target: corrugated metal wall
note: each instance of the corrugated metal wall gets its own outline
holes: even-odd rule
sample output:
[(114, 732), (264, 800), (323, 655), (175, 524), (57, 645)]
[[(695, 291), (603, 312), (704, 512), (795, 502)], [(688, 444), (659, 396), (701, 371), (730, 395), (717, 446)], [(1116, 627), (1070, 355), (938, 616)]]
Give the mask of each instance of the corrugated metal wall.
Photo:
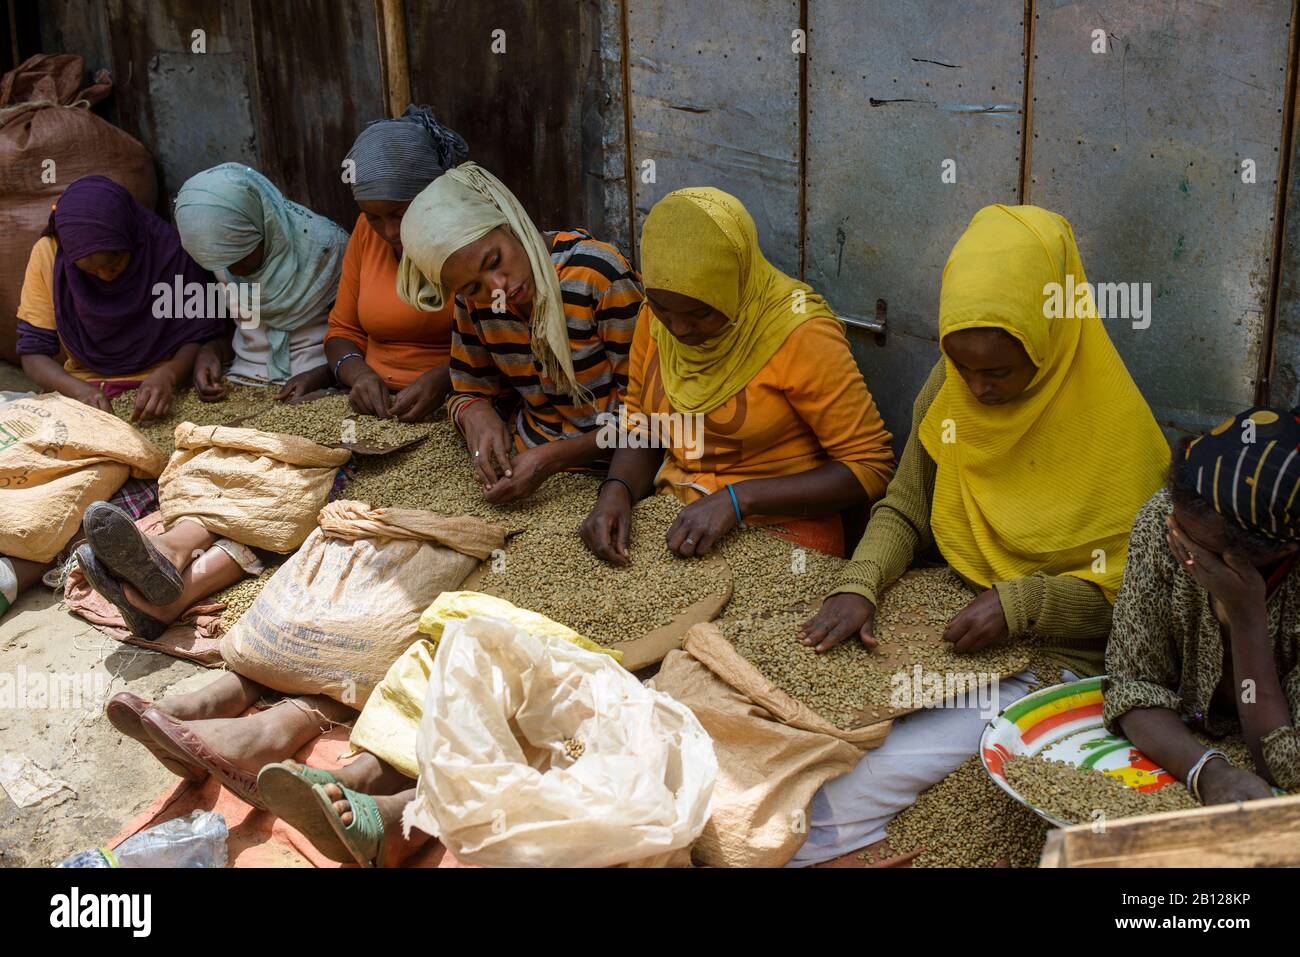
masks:
[[(708, 183), (738, 194), (752, 210), (769, 259), (815, 285), (851, 323), (855, 353), (893, 431), (905, 434), (915, 391), (937, 357), (936, 320), (940, 275), (948, 251), (973, 212), (986, 203), (1030, 201), (1057, 210), (1072, 221), (1092, 281), (1150, 284), (1150, 327), (1109, 319), (1111, 334), (1161, 421), (1171, 431), (1203, 427), (1259, 397), (1281, 404), (1300, 403), (1300, 156), (1295, 129), (1295, 0), (1146, 0), (875, 0), (552, 0), (542, 9), (523, 0), (406, 0), (404, 12), (412, 91), (465, 133), (477, 156), (517, 189), (543, 225), (582, 224), (630, 251), (648, 207), (673, 187)], [(336, 167), (361, 124), (385, 111), (377, 0), (297, 0), (268, 6), (245, 0), (56, 0), (40, 8), (46, 49), (74, 49), (116, 73), (116, 118), (155, 152), (168, 193), (193, 171), (229, 158), (261, 165), (295, 197), (347, 224), (355, 214)], [(208, 31), (208, 54), (188, 53), (197, 26)], [(507, 52), (491, 51), (493, 29), (506, 30)]]
[[(654, 199), (686, 181), (718, 185), (738, 194), (753, 210), (769, 258), (786, 268), (801, 261), (804, 275), (851, 322), (855, 353), (893, 431), (906, 433), (913, 395), (939, 354), (936, 333), (940, 274), (950, 248), (976, 209), (989, 202), (1032, 202), (1054, 209), (1072, 221), (1091, 281), (1150, 284), (1150, 326), (1138, 330), (1131, 319), (1108, 319), (1112, 336), (1163, 425), (1171, 432), (1204, 427), (1262, 396), (1282, 404), (1300, 400), (1300, 175), (1284, 176), (1283, 161), (1300, 162), (1285, 143), (1295, 99), (1293, 1), (1237, 0), (1233, 2), (1010, 0), (813, 0), (705, 5), (674, 0), (627, 0), (633, 178), (646, 158), (655, 160), (659, 181), (632, 184), (640, 216)], [(807, 28), (806, 63), (791, 53), (791, 30)], [(791, 135), (801, 104), (806, 114), (798, 141)], [(941, 179), (945, 160), (956, 181)], [(1255, 181), (1242, 180), (1249, 159)]]

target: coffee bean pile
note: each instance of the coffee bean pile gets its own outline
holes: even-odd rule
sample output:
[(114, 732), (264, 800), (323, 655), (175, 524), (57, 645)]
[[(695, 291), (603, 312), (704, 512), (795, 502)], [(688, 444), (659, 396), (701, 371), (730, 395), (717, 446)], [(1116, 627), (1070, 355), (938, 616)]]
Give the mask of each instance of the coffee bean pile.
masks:
[[(188, 421), (200, 426), (224, 424), (234, 419), (256, 413), (275, 405), (278, 389), (226, 382), (226, 397), (214, 402), (203, 402), (194, 389), (180, 390), (175, 394), (172, 405), (164, 418), (133, 424), (166, 453), (174, 452), (174, 431), (177, 425)], [(111, 399), (114, 414), (125, 421), (130, 421), (137, 390), (131, 390)]]
[[(797, 634), (815, 611), (808, 603), (741, 617), (733, 615), (733, 599), (717, 624), (736, 649), (776, 686), (806, 705), (837, 727), (846, 730), (886, 718), (891, 710), (917, 708), (926, 702), (914, 701), (914, 692), (928, 693), (927, 687), (916, 688), (913, 679), (915, 665), (943, 680), (944, 694), (966, 692), (970, 706), (977, 702), (974, 674), (1012, 675), (1024, 670), (1031, 663), (1031, 649), (1025, 642), (1011, 641), (970, 654), (957, 654), (938, 637), (944, 625), (975, 597), (949, 569), (926, 569), (899, 580), (881, 599), (875, 621), (876, 650), (870, 650), (853, 635), (822, 655), (795, 639)], [(824, 557), (797, 587), (775, 580), (766, 590), (776, 592), (775, 599), (765, 599), (755, 589), (746, 564), (732, 567), (737, 589), (745, 588), (745, 608), (788, 599), (795, 588), (819, 597), (833, 588), (842, 560)], [(905, 700), (898, 696), (905, 685)]]
[(1050, 824), (1014, 799), (994, 783), (976, 755), (969, 759), (944, 779), (921, 793), (913, 804), (900, 813), (886, 828), (890, 844), (895, 854), (906, 854), (921, 847), (926, 850), (911, 862), (917, 867), (1035, 867), (1038, 863)]
[(228, 631), (251, 605), (280, 565), (268, 565), (260, 575), (255, 577), (247, 576), (234, 584), (213, 594), (208, 600), (214, 602), (224, 602), (226, 607), (221, 614), (222, 631)]
[(810, 548), (804, 548), (782, 539), (767, 529), (750, 526), (732, 530), (718, 543), (717, 550), (733, 569), (733, 594), (723, 613), (724, 617), (746, 619), (799, 605), (818, 603), (834, 583), (845, 561)]
[(324, 446), (337, 446), (345, 444), (362, 444), (382, 447), (397, 445), (430, 435), (432, 422), (408, 423), (359, 414), (352, 410), (347, 395), (332, 395), (307, 402), (274, 404), (243, 423), (242, 427), (299, 436)]
[(1112, 820), (1154, 813), (1195, 808), (1198, 804), (1182, 784), (1172, 783), (1153, 791), (1143, 792), (1129, 787), (1116, 776), (1035, 755), (1011, 757), (1005, 765), (1007, 782), (1029, 802), (1061, 820), (1071, 824), (1090, 823), (1099, 819)]
[(480, 587), (517, 605), (551, 617), (602, 646), (635, 639), (669, 622), (695, 602), (726, 590), (726, 563), (673, 556), (666, 547), (666, 533), (681, 507), (675, 499), (653, 494), (635, 505), (629, 546), (630, 564), (619, 568), (605, 563), (584, 548), (577, 531), (594, 502), (598, 481), (584, 476), (556, 476), (542, 490), (556, 482), (552, 496), (529, 515), (529, 527), (509, 540), (502, 567), (486, 574)]
[[(551, 501), (564, 496), (575, 479), (587, 489), (588, 505), (595, 501), (595, 482), (587, 476), (563, 474), (552, 477), (529, 499), (503, 505), (494, 505), (485, 501), (463, 440), (451, 424), (445, 420), (423, 424), (429, 438), (415, 446), (378, 457), (366, 457), (358, 463), (357, 473), (346, 489), (347, 498), (368, 502), (372, 507), (395, 507), (424, 509), (448, 515), (473, 515), (515, 531), (530, 526)], [(574, 539), (574, 548), (582, 548), (581, 542)]]

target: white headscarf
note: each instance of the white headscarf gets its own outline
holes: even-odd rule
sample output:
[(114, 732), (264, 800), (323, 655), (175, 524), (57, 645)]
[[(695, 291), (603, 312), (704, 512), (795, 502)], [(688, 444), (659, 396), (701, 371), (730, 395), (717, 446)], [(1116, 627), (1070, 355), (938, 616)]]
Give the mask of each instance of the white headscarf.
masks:
[(508, 225), (528, 255), (536, 291), (532, 306), (530, 345), (548, 377), (580, 404), (592, 401), (575, 376), (558, 276), (546, 241), (511, 191), (485, 169), (470, 161), (446, 172), (417, 195), (402, 218), (401, 231), (403, 254), (398, 270), (397, 291), (403, 302), (423, 311), (438, 311), (452, 295), (441, 283), (442, 267), (451, 255), (502, 225)]

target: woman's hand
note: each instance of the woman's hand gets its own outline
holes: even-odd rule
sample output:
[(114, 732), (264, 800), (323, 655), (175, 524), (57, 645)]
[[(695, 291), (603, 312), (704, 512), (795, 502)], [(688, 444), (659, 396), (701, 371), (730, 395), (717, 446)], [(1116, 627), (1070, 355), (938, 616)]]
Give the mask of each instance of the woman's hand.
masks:
[(196, 357), (193, 370), (193, 382), (200, 400), (206, 402), (215, 402), (226, 396), (227, 390), (221, 379), (222, 363), (219, 353), (211, 344), (205, 344), (199, 351)]
[(328, 366), (324, 364), (315, 368), (291, 377), (286, 383), (277, 396), (278, 401), (296, 402), (305, 395), (328, 387), (331, 383), (331, 378)]
[(136, 422), (144, 422), (164, 417), (173, 403), (175, 383), (174, 373), (166, 368), (159, 368), (144, 379), (137, 391), (131, 421)]
[(366, 414), (385, 419), (390, 416), (389, 392), (381, 377), (367, 366), (364, 371), (353, 378), (349, 393), (349, 403), (353, 410), (359, 414)]
[(112, 412), (112, 404), (103, 391), (99, 388), (87, 383), (78, 383), (77, 391), (71, 397), (82, 403), (106, 412)]
[(1259, 776), (1219, 758), (1208, 760), (1201, 770), (1198, 785), (1203, 805), (1222, 804), (1266, 798), (1273, 796), (1272, 788)]
[(874, 635), (875, 604), (861, 595), (846, 592), (832, 595), (825, 599), (815, 616), (803, 625), (795, 639), (811, 647), (818, 653), (824, 653), (855, 634), (868, 649), (873, 649), (879, 645)]
[(390, 411), (392, 416), (403, 422), (415, 422), (425, 420), (442, 406), (451, 390), (450, 367), (445, 365), (422, 374), (409, 386), (397, 393), (393, 400)]
[(631, 495), (621, 482), (611, 481), (603, 485), (597, 500), (580, 528), (580, 535), (587, 548), (600, 559), (624, 567), (630, 563), (628, 548), (632, 516), (632, 506)]
[(555, 472), (551, 459), (553, 443), (525, 450), (514, 458), (507, 473), (485, 489), (484, 500), (494, 504), (500, 504), (531, 496), (543, 482)]
[[(497, 414), (488, 401), (475, 401), (463, 407), (459, 419), (476, 471), (476, 477), (486, 490), (491, 488), (502, 475), (509, 478), (512, 474), (511, 455), (512, 443), (508, 427)], [(497, 470), (498, 465), (501, 470), (500, 475)]]
[(720, 538), (737, 525), (737, 519), (729, 492), (724, 489), (708, 495), (682, 509), (667, 532), (666, 539), (668, 550), (679, 557), (694, 557), (706, 555)]
[(1264, 614), (1266, 585), (1258, 569), (1229, 552), (1219, 555), (1195, 544), (1179, 525), (1171, 513), (1166, 519), (1167, 541), (1174, 556), (1195, 581), (1209, 592), (1213, 600), (1230, 620), (1240, 621), (1249, 616)]
[(1001, 604), (999, 594), (995, 588), (988, 588), (950, 621), (942, 634), (943, 640), (953, 643), (953, 650), (958, 653), (969, 653), (977, 651), (1006, 639), (1009, 634), (1008, 625)]

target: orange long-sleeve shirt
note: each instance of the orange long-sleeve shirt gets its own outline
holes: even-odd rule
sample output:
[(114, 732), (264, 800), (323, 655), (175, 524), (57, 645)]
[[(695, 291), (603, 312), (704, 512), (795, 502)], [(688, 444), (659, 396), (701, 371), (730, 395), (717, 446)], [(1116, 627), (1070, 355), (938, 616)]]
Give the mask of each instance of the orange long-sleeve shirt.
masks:
[(330, 313), (326, 340), (344, 338), (358, 345), (368, 365), (381, 376), (390, 390), (400, 390), (410, 385), (422, 374), (449, 362), (454, 306), (450, 303), (437, 312), (423, 312), (401, 301), (396, 292), (398, 261), (391, 248), (369, 225), (361, 214), (353, 230), (344, 256), (337, 299)]
[[(686, 434), (678, 429), (666, 434), (673, 440), (656, 480), (657, 487), (670, 489), (687, 504), (737, 481), (798, 475), (831, 461), (840, 461), (852, 471), (872, 499), (880, 498), (895, 470), (890, 436), (852, 356), (842, 326), (830, 318), (812, 318), (795, 330), (762, 370), (736, 395), (704, 417), (702, 442), (693, 449), (703, 454), (692, 458), (682, 441)], [(674, 413), (659, 374), (659, 353), (649, 330), (656, 320), (647, 303), (641, 310), (631, 349), (627, 413)], [(758, 523), (782, 521), (780, 516), (746, 518)]]

